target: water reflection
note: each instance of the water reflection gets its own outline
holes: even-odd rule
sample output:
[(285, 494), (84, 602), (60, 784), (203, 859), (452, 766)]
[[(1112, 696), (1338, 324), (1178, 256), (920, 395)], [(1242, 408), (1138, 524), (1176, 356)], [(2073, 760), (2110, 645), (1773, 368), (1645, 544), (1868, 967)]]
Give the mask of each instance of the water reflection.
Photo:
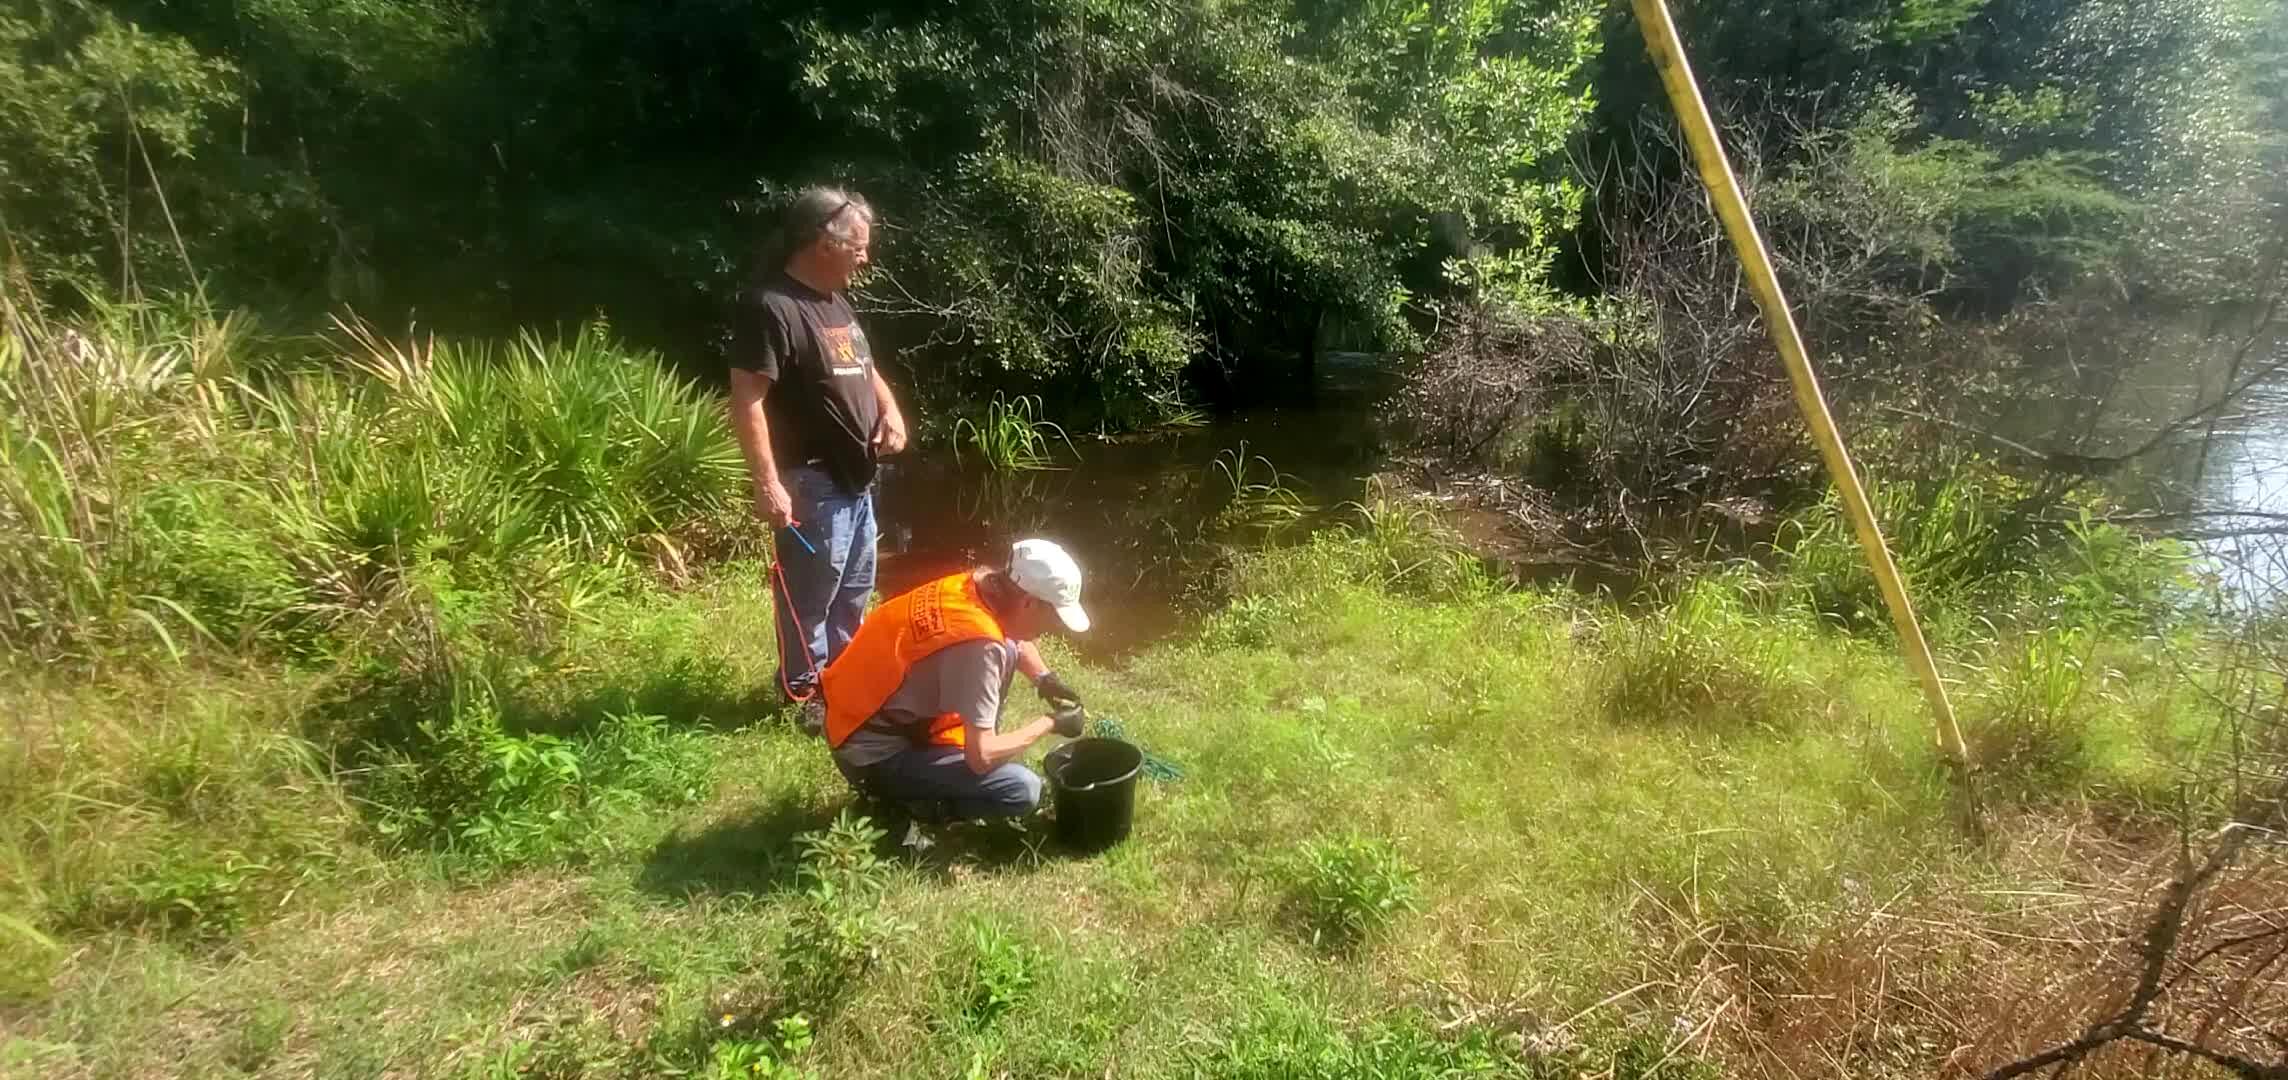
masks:
[(2203, 411), (2261, 372), (2288, 365), (2288, 330), (2276, 325), (2251, 345), (2248, 328), (2160, 324), (2144, 328), (2134, 343), (2112, 343), (2118, 364), (2066, 359), (2073, 391), (1999, 420), (1997, 430), (2046, 450), (2069, 449), (2098, 458), (2145, 452), (2109, 478), (2113, 493), (2136, 510), (2177, 516), (2169, 523), (2194, 536), (2206, 571), (2216, 574), (2229, 597), (2253, 604), (2288, 591), (2288, 565), (2281, 538), (2266, 533), (2288, 524), (2288, 370), (2266, 377), (2220, 408)]

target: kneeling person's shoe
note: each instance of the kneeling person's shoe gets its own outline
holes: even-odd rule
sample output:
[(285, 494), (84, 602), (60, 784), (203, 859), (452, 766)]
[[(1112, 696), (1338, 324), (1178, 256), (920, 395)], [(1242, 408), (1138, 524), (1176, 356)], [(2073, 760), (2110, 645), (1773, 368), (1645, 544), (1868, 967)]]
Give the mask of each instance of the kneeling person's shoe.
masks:
[(824, 734), (826, 717), (823, 702), (814, 697), (803, 702), (799, 709), (798, 722), (804, 733), (813, 736), (820, 736)]

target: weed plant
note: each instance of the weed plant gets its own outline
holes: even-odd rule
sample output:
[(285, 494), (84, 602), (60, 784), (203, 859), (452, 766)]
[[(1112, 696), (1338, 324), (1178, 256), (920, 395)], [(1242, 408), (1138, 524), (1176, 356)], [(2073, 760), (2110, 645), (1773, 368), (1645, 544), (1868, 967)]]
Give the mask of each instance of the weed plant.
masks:
[(1071, 450), (1070, 441), (1061, 427), (1043, 418), (1041, 399), (1031, 396), (1006, 397), (997, 393), (980, 418), (958, 418), (953, 431), (954, 449), (957, 461), (971, 453), (990, 470), (1004, 472), (1048, 469), (1053, 463), (1053, 440), (1064, 441)]
[(1418, 905), (1419, 875), (1387, 840), (1355, 834), (1316, 840), (1303, 847), (1287, 871), (1295, 901), (1314, 941), (1340, 949), (1354, 945)]
[[(1884, 483), (1873, 488), (1877, 519), (1917, 606), (1944, 640), (1976, 639), (1983, 623), (2071, 623), (2123, 634), (2149, 630), (2184, 614), (2196, 594), (2187, 550), (2179, 544), (2142, 538), (2124, 527), (2097, 520), (2087, 500), (2067, 502), (2050, 521), (2026, 513), (2031, 493), (2023, 483), (1976, 457), (1948, 456), (1926, 467), (1926, 479)], [(1824, 502), (1784, 522), (1774, 543), (1792, 599), (1856, 632), (1888, 632), (1888, 616), (1858, 543), (1832, 492)]]
[(1315, 510), (1292, 486), (1293, 478), (1281, 473), (1267, 457), (1249, 453), (1244, 441), (1239, 447), (1221, 451), (1210, 467), (1221, 476), (1229, 492), (1208, 527), (1219, 533), (1263, 536), (1296, 526)]
[(402, 589), (409, 571), (431, 564), (545, 582), (694, 549), (723, 549), (738, 532), (740, 459), (723, 417), (649, 355), (619, 349), (597, 326), (555, 343), (528, 336), (505, 349), (425, 341), (407, 346), (346, 326), (340, 355), (283, 373), (235, 318), (152, 305), (118, 306), (88, 329), (61, 327), (10, 301), (0, 345), (0, 523), (22, 539), (0, 553), (0, 640), (37, 656), (89, 659), (108, 647), (157, 645), (177, 657), (198, 644), (303, 657), (336, 650), (341, 637)]

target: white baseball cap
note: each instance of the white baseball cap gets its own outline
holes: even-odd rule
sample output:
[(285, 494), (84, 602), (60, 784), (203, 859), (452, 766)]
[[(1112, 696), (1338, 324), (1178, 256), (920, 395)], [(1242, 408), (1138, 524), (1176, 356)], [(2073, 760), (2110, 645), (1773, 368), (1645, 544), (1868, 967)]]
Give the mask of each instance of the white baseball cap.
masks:
[(1041, 539), (1023, 539), (1013, 545), (1009, 567), (1010, 578), (1025, 592), (1053, 606), (1064, 625), (1075, 633), (1087, 632), (1091, 623), (1079, 602), (1082, 580), (1080, 568), (1067, 552), (1055, 543)]

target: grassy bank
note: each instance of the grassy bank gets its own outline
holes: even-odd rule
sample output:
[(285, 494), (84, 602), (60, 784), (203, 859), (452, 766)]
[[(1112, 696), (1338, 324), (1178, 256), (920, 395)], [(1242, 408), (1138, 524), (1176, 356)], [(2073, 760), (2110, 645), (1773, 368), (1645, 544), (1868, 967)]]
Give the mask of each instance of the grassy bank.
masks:
[(1137, 1075), (1388, 1076), (1646, 1074), (1784, 1073), (1838, 1054), (1860, 1075), (1920, 1075), (1956, 1045), (1989, 1053), (2067, 1029), (1987, 1031), (1987, 1018), (2071, 949), (2014, 944), (2076, 911), (2115, 901), (2105, 880), (2164, 826), (2096, 822), (2164, 795), (2198, 750), (2178, 699), (2128, 675), (2089, 730), (2003, 813), (2006, 837), (1984, 849), (1963, 842), (1911, 688), (1882, 650), (1802, 625), (1690, 615), (1706, 657), (1760, 658), (1753, 668), (1695, 663), (1670, 611), (1637, 618), (1532, 593), (1427, 599), (1373, 584), (1363, 543), (1327, 542), (1249, 564), (1243, 597), (1189, 641), (1075, 677), (1101, 709), (1189, 774), (1143, 792), (1136, 840), (1097, 860), (1064, 859), (1026, 834), (981, 830), (917, 860), (870, 861), (848, 844), (806, 864), (800, 837), (830, 829), (846, 799), (819, 746), (738, 700), (766, 675), (755, 568), (730, 566), (685, 591), (645, 590), (561, 643), (562, 678), (641, 684), (654, 665), (687, 672), (664, 726), (701, 752), (686, 789), (585, 811), (565, 834), (513, 853), (467, 842), (407, 851), (298, 735), (292, 684), (260, 673), (158, 671), (132, 692), (18, 685), (10, 703), (82, 757), (10, 813), (40, 815), (79, 859), (101, 859), (111, 829), (247, 849), (243, 895), (217, 883), (233, 863), (108, 865), (119, 890), (197, 905), (195, 915), (57, 926), (46, 987), (12, 1011), (6, 1061), (23, 1075), (643, 1075), (771, 1047), (780, 1020), (802, 1016), (809, 1044), (792, 1060), (817, 1075)]
[(1836, 609), (1862, 594), (1812, 515), (1789, 558), (1817, 573), (1710, 572), (1642, 610), (1499, 586), (1402, 503), (1368, 507), (1350, 530), (1238, 560), (1194, 631), (1109, 668), (1057, 657), (1092, 706), (1187, 773), (1141, 791), (1136, 838), (1101, 858), (1066, 858), (1031, 830), (963, 829), (918, 859), (895, 852), (855, 820), (826, 754), (771, 708), (763, 568), (743, 556), (735, 467), (710, 406), (596, 335), (488, 358), (366, 344), (251, 363), (244, 343), (186, 354), (145, 326), (115, 334), (111, 356), (188, 357), (158, 380), (80, 374), (10, 413), (10, 514), (43, 542), (10, 550), (11, 661), (0, 696), (12, 728), (0, 761), (0, 1066), (8, 1075), (537, 1076), (1908, 1076), (1994, 1064), (2080, 1029), (2092, 998), (2058, 976), (2103, 967), (2146, 898), (2181, 823), (2208, 822), (2222, 673), (2193, 635), (2135, 598), (2049, 612), (2058, 566), (1979, 602), (2032, 613), (1951, 652), (1966, 715), (1987, 761), (1989, 843), (1967, 842), (1914, 689), (1879, 640), (1844, 631)]

